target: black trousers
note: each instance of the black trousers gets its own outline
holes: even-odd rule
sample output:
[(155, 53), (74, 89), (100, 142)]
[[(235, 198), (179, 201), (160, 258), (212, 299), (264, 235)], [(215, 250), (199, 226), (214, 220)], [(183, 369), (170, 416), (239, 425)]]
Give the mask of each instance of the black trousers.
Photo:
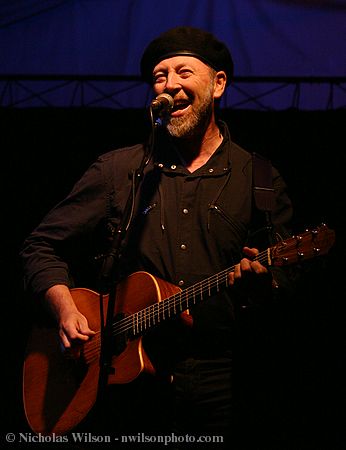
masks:
[[(231, 357), (201, 359), (189, 358), (177, 364), (172, 376), (157, 377), (143, 374), (129, 384), (115, 385), (108, 386), (102, 399), (76, 431), (88, 432), (119, 437), (116, 448), (133, 449), (183, 449), (193, 448), (214, 450), (228, 448), (232, 427)], [(87, 446), (78, 446), (78, 448), (87, 448)]]
[(231, 358), (196, 359), (190, 358), (177, 365), (173, 378), (174, 408), (174, 426), (177, 433), (184, 434), (191, 434), (191, 444), (194, 438), (198, 440), (198, 448), (205, 442), (205, 447), (211, 449), (214, 443), (216, 449), (230, 440), (233, 422), (232, 383)]

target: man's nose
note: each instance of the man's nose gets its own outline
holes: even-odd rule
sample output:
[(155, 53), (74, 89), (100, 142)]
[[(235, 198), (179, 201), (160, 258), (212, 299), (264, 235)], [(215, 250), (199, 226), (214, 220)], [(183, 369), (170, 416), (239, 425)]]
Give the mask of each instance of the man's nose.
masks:
[(169, 91), (173, 91), (181, 88), (179, 77), (175, 72), (170, 72), (169, 74), (168, 72), (166, 83), (166, 90)]

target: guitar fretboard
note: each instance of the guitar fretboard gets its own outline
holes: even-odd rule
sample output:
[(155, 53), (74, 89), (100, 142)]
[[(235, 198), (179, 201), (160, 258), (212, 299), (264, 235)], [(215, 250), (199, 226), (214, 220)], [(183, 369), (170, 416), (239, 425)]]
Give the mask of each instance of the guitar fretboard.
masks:
[[(234, 271), (235, 266), (232, 266), (197, 283), (159, 302), (156, 302), (149, 306), (135, 313), (114, 322), (112, 328), (113, 335), (118, 335), (122, 333), (127, 333), (128, 337), (135, 337), (163, 321), (185, 311), (213, 294), (218, 292), (221, 288), (227, 287), (229, 283), (229, 273)], [(281, 241), (275, 245), (259, 253), (254, 259), (266, 266), (276, 265), (281, 266), (288, 265), (298, 261), (309, 259), (326, 253), (334, 243), (335, 238), (335, 234), (334, 230), (330, 230), (324, 223), (321, 226), (311, 230), (306, 230), (302, 233), (285, 240)]]
[[(205, 299), (218, 292), (223, 288), (228, 286), (229, 282), (229, 273), (234, 270), (234, 265), (197, 283), (159, 302), (157, 302), (141, 310), (114, 323), (113, 328), (114, 336), (126, 332), (134, 336), (139, 335), (169, 318), (172, 318), (204, 300)], [(253, 259), (261, 261), (262, 264), (268, 264), (269, 258), (269, 248), (259, 254)]]

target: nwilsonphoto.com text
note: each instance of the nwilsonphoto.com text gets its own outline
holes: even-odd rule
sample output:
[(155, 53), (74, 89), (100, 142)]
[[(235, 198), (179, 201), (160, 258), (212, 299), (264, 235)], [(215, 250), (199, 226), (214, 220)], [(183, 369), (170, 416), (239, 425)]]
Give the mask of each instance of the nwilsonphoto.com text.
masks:
[(216, 435), (196, 435), (188, 434), (178, 435), (174, 433), (163, 435), (152, 435), (144, 433), (140, 433), (129, 435), (123, 435), (95, 434), (88, 432), (73, 432), (67, 435), (58, 435), (54, 433), (50, 435), (44, 435), (40, 433), (36, 434), (27, 432), (23, 433), (7, 433), (5, 437), (7, 444), (37, 444), (57, 444), (66, 443), (70, 444), (74, 443), (97, 444), (111, 444), (117, 442), (125, 445), (130, 443), (145, 444), (155, 444), (169, 446), (170, 444), (183, 443), (199, 443), (215, 445), (224, 443), (224, 436)]

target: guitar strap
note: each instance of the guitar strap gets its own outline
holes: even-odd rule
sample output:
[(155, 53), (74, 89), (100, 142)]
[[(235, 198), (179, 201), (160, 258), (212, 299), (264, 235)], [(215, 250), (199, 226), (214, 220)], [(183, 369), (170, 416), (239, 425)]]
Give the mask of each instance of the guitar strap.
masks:
[(273, 225), (271, 219), (271, 212), (273, 211), (275, 204), (275, 195), (272, 180), (272, 168), (270, 160), (254, 152), (252, 154), (253, 182), (253, 194), (256, 207), (258, 210), (263, 212), (265, 217), (265, 225), (267, 230), (270, 243), (273, 241)]

